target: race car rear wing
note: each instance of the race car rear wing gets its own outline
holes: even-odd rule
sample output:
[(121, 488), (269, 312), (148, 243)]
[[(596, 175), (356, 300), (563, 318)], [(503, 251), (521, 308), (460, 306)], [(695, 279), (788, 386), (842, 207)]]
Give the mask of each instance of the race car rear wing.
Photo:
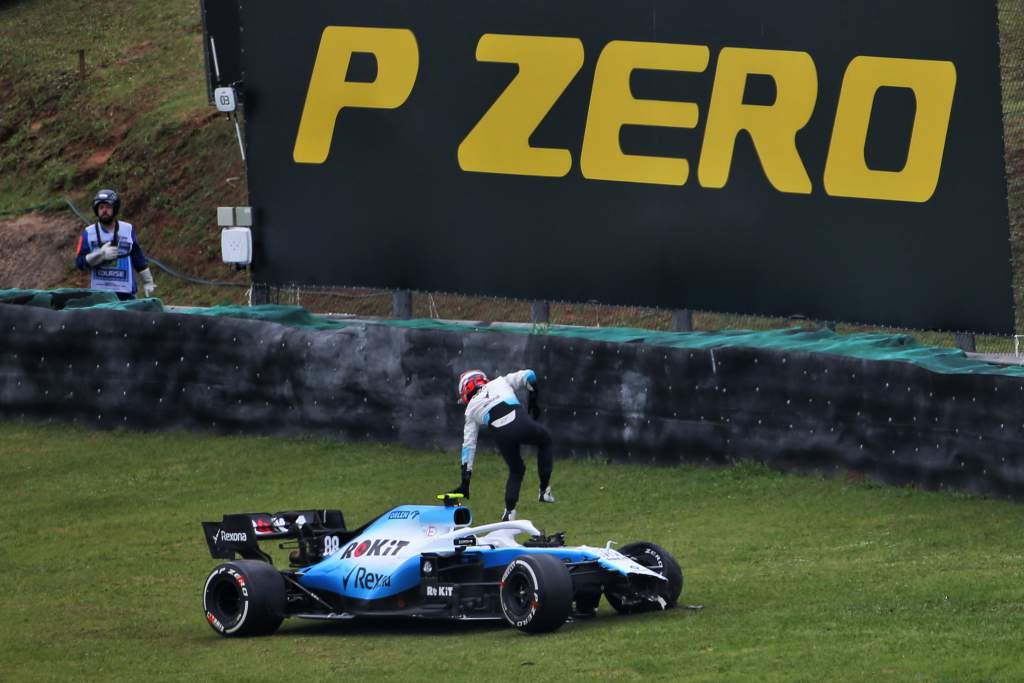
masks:
[[(259, 548), (259, 541), (296, 539), (299, 543), (289, 546), (297, 550), (290, 555), (291, 565), (302, 566), (318, 561), (323, 557), (325, 545), (319, 541), (328, 536), (348, 536), (342, 512), (338, 510), (302, 510), (273, 513), (249, 513), (224, 515), (221, 522), (202, 522), (205, 537), (211, 556), (216, 559), (235, 559), (237, 554), (246, 559), (259, 559), (270, 562), (270, 556)], [(279, 546), (285, 548), (285, 543)]]

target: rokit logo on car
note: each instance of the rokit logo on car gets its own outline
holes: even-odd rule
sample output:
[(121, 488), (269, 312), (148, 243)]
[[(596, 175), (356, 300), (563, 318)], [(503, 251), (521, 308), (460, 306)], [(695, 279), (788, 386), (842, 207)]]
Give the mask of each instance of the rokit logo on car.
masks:
[(212, 538), (214, 543), (223, 542), (247, 542), (248, 538), (247, 534), (244, 532), (226, 532), (219, 528), (217, 532)]
[(402, 540), (382, 539), (369, 539), (358, 542), (350, 543), (345, 549), (340, 559), (343, 559), (376, 556), (397, 556), (404, 547), (409, 545), (409, 541)]
[(389, 587), (391, 584), (389, 575), (371, 572), (362, 567), (354, 568), (343, 578), (342, 582), (345, 589), (349, 588), (350, 579), (352, 579), (352, 588), (356, 589), (371, 590), (378, 588)]
[(436, 586), (428, 585), (425, 588), (425, 595), (428, 597), (452, 597), (454, 585), (440, 585)]

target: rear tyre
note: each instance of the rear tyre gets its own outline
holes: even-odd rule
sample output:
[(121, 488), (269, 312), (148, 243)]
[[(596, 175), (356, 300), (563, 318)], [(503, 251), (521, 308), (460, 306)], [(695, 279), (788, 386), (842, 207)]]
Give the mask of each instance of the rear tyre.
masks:
[(676, 606), (683, 587), (683, 573), (677, 561), (668, 551), (653, 543), (641, 541), (625, 545), (619, 551), (639, 564), (665, 577), (668, 581), (659, 583), (656, 593), (664, 603), (664, 607), (659, 603), (628, 589), (609, 588), (605, 594), (608, 601), (617, 612), (624, 613), (632, 613), (665, 609)]
[(519, 556), (506, 567), (500, 586), (500, 600), (502, 611), (506, 619), (513, 627), (528, 633), (542, 633), (554, 631), (568, 619), (573, 603), (573, 585), (568, 569), (557, 557), (545, 554), (528, 554)]
[(240, 560), (219, 565), (208, 577), (204, 586), (203, 601), (204, 616), (214, 630), (225, 637), (268, 635), (276, 631), (285, 616), (286, 588), (282, 575), (270, 564), (257, 560)]

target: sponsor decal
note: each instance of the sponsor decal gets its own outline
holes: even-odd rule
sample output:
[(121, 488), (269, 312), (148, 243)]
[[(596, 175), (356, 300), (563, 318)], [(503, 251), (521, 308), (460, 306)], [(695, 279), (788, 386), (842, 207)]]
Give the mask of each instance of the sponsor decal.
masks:
[(212, 538), (212, 539), (215, 544), (219, 542), (223, 543), (230, 542), (239, 542), (244, 543), (248, 541), (248, 535), (244, 532), (226, 532), (219, 528)]
[(425, 593), (426, 597), (438, 597), (449, 598), (453, 596), (454, 585), (440, 585), (436, 586), (428, 585), (425, 588)]
[(421, 515), (419, 511), (400, 510), (389, 513), (388, 518), (390, 520), (396, 520), (415, 519)]
[(465, 547), (474, 546), (477, 544), (477, 540), (475, 536), (470, 535), (458, 538), (454, 540), (454, 545), (457, 547)]
[(228, 568), (227, 572), (233, 577), (234, 577), (240, 588), (243, 598), (248, 598), (248, 591), (244, 577), (240, 575), (236, 570)]
[(664, 562), (659, 554), (651, 548), (646, 548), (643, 553), (649, 556), (655, 564), (648, 568), (659, 573), (664, 573)]
[(324, 548), (323, 553), (325, 556), (330, 555), (336, 552), (340, 549), (340, 539), (336, 536), (331, 535), (329, 536), (325, 536), (324, 541)]
[(375, 556), (396, 556), (400, 554), (403, 548), (409, 545), (409, 541), (392, 539), (368, 539), (357, 542), (353, 542), (347, 545), (340, 559), (357, 558)]
[(431, 525), (424, 528), (424, 534), (428, 537), (432, 537), (437, 535), (438, 531), (437, 527)]
[(223, 631), (226, 629), (223, 625), (213, 614), (208, 611), (206, 614), (208, 622), (218, 630)]
[[(693, 175), (702, 188), (722, 189), (729, 181), (737, 138), (746, 134), (754, 146), (769, 184), (780, 193), (811, 194), (813, 172), (829, 196), (925, 203), (936, 192), (957, 84), (957, 67), (949, 60), (853, 55), (839, 84), (819, 83), (818, 68), (808, 51), (721, 46), (714, 61), (709, 45), (613, 40), (587, 55), (580, 37), (486, 33), (480, 36), (476, 51), (477, 62), (516, 64), (518, 73), (457, 146), (457, 160), (463, 172), (565, 178), (574, 166), (573, 149), (532, 147), (530, 137), (555, 106), (588, 60), (594, 64), (587, 115), (577, 123), (583, 135), (578, 165), (584, 179), (683, 187)], [(396, 109), (406, 102), (421, 71), (420, 46), (410, 29), (328, 25), (322, 33), (295, 139), (292, 157), (297, 164), (324, 164), (328, 157), (340, 112), (346, 108)], [(876, 92), (886, 87), (912, 90), (916, 104), (905, 165), (897, 172), (869, 168), (864, 153)], [(703, 118), (706, 124), (697, 158), (692, 161), (665, 150), (661, 155), (627, 154), (621, 147), (619, 131), (624, 125), (694, 129)], [(702, 101), (682, 102), (636, 98), (630, 89), (631, 74), (642, 69), (706, 75), (711, 95)], [(796, 143), (798, 135), (818, 108), (833, 115), (830, 142), (824, 167), (809, 168)], [(342, 79), (352, 53), (371, 53), (378, 63), (378, 78), (370, 84)], [(776, 97), (771, 105), (747, 104), (742, 95), (749, 75), (767, 75), (775, 81)], [(839, 102), (819, 100), (836, 89)]]
[(353, 589), (373, 590), (377, 588), (389, 587), (391, 584), (390, 575), (370, 571), (362, 567), (357, 567), (350, 570), (346, 576), (342, 579), (343, 587), (348, 590), (350, 581)]
[(126, 270), (104, 267), (96, 269), (97, 276), (104, 279), (113, 280), (127, 281), (128, 275)]

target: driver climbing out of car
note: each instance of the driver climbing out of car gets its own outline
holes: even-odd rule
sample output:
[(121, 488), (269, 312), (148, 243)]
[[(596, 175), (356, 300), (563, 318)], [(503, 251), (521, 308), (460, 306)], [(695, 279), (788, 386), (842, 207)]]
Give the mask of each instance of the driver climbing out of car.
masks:
[[(515, 519), (521, 484), (526, 468), (520, 452), (521, 444), (538, 446), (539, 502), (555, 503), (550, 485), (553, 463), (551, 448), (552, 439), (549, 430), (537, 421), (540, 412), (538, 402), (537, 378), (534, 370), (526, 369), (489, 380), (481, 370), (471, 370), (461, 374), (458, 384), (459, 403), (466, 405), (464, 435), (461, 453), (461, 485), (451, 492), (468, 496), (479, 432), (482, 426), (488, 428), (495, 438), (500, 452), (509, 467), (502, 521)], [(515, 392), (524, 388), (528, 391), (528, 404), (525, 411)]]

